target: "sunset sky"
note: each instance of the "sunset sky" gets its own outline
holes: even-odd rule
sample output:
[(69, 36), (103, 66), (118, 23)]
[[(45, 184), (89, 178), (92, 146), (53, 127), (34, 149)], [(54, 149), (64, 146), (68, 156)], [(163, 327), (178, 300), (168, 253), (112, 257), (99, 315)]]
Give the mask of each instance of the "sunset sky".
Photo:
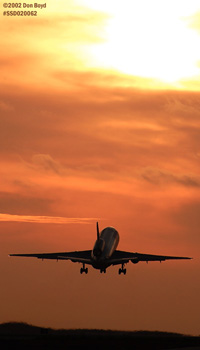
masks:
[[(200, 161), (200, 0), (79, 0), (47, 0), (46, 8), (38, 9), (38, 17), (19, 17), (3, 16), (4, 9), (1, 3), (0, 38), (0, 261), (1, 288), (0, 293), (0, 322), (21, 321), (40, 326), (59, 328), (94, 328), (124, 330), (158, 330), (200, 335)], [(114, 226), (120, 234), (119, 249), (133, 252), (194, 257), (192, 261), (178, 261), (132, 265), (128, 263), (126, 276), (118, 276), (118, 267), (110, 267), (105, 275), (89, 267), (89, 275), (79, 275), (81, 265), (68, 262), (43, 261), (8, 257), (8, 253), (38, 253), (92, 249), (96, 236), (95, 224), (98, 219), (101, 230), (107, 226)]]

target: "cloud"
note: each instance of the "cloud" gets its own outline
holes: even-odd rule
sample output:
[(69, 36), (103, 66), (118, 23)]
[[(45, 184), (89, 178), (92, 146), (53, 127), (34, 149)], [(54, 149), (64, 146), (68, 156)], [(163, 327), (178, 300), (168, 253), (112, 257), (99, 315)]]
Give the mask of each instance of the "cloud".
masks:
[(37, 167), (45, 171), (49, 171), (53, 172), (57, 174), (61, 174), (62, 172), (62, 166), (51, 157), (50, 155), (46, 154), (37, 154), (32, 157), (32, 163)]
[[(82, 186), (86, 185), (93, 179), (127, 182), (138, 178), (137, 172), (142, 173), (140, 181), (144, 180), (149, 182), (182, 184), (186, 186), (199, 187), (198, 167), (199, 141), (199, 94), (176, 92), (147, 92), (129, 88), (98, 86), (98, 74), (91, 100), (91, 89), (86, 86), (84, 91), (80, 95), (76, 90), (65, 93), (56, 92), (49, 97), (48, 93), (25, 92), (22, 88), (19, 95), (15, 92), (10, 96), (7, 92), (2, 92), (4, 102), (13, 106), (13, 110), (2, 112), (2, 118), (0, 134), (1, 156), (6, 159), (4, 167), (2, 162), (1, 172), (6, 172), (9, 168), (9, 164), (13, 164), (9, 176), (19, 183), (33, 183), (40, 178), (48, 183), (48, 179), (54, 175), (62, 176), (68, 183), (68, 175), (73, 184), (72, 178), (82, 180)], [(18, 156), (23, 160), (22, 164), (16, 161)], [(92, 79), (95, 85), (95, 75)], [(155, 170), (148, 171), (144, 168)]]
[[(156, 196), (161, 197), (168, 207), (171, 202), (164, 199), (167, 190), (171, 198), (180, 197), (183, 192), (189, 197), (198, 194), (200, 185), (199, 172), (199, 132), (198, 123), (199, 93), (144, 91), (115, 85), (103, 84), (103, 74), (99, 83), (99, 73), (89, 76), (76, 73), (74, 77), (75, 81), (82, 80), (82, 87), (69, 90), (49, 92), (26, 91), (21, 88), (15, 91), (11, 87), (11, 92), (1, 90), (2, 100), (7, 104), (13, 106), (13, 110), (1, 111), (0, 145), (1, 168), (0, 173), (0, 189), (6, 193), (1, 203), (0, 212), (13, 214), (30, 215), (85, 217), (98, 215), (98, 199), (101, 197), (101, 207), (106, 202), (116, 195), (132, 199), (137, 197), (149, 203)], [(92, 208), (93, 196), (97, 198), (94, 209)], [(101, 216), (106, 215), (102, 209)], [(13, 193), (13, 201), (9, 195)], [(112, 212), (113, 205), (108, 211)], [(69, 79), (73, 79), (72, 72)]]
[(5, 214), (0, 214), (0, 222), (15, 222), (34, 223), (40, 223), (63, 224), (74, 224), (72, 223), (79, 224), (88, 224), (99, 219), (95, 218), (69, 218), (63, 217), (43, 216), (37, 216), (17, 215), (7, 214), (3, 213)]
[[(108, 93), (108, 101), (111, 97), (110, 92), (112, 91), (113, 93), (112, 99), (117, 100), (121, 98), (123, 99), (121, 92), (124, 87), (134, 89), (138, 89), (145, 86), (146, 90), (148, 88), (152, 89), (159, 85), (158, 80), (151, 78), (145, 78), (137, 76), (132, 76), (127, 74), (121, 73), (118, 71), (110, 69), (109, 71), (105, 69), (91, 69), (86, 68), (82, 71), (80, 68), (74, 69), (67, 70), (66, 67), (61, 68), (54, 70), (53, 69), (51, 74), (53, 79), (54, 78), (65, 86), (69, 86), (74, 89), (79, 89), (83, 90), (83, 98), (86, 85), (88, 89), (93, 89), (93, 94), (98, 86), (98, 94), (90, 95), (90, 99), (93, 100), (94, 98), (99, 100), (103, 97), (105, 100), (107, 91)], [(128, 90), (125, 91), (129, 94)], [(111, 87), (115, 89), (111, 90)], [(149, 91), (150, 95), (152, 93)], [(103, 90), (99, 88), (103, 88)]]
[(30, 215), (40, 215), (51, 214), (51, 207), (54, 203), (54, 199), (42, 196), (42, 194), (37, 192), (33, 184), (28, 184), (14, 180), (13, 184), (14, 188), (10, 192), (3, 191), (5, 192), (0, 192), (0, 213), (7, 213), (21, 215), (21, 214)]
[[(108, 17), (105, 13), (84, 8), (67, 1), (62, 6), (62, 12), (58, 11), (56, 15), (50, 10), (51, 6), (49, 2), (45, 17), (39, 18), (34, 22), (27, 18), (17, 28), (13, 22), (14, 18), (11, 19), (12, 24), (5, 21), (0, 24), (0, 29), (6, 34), (0, 37), (1, 54), (0, 61), (1, 65), (0, 72), (0, 83), (6, 87), (14, 86), (15, 87), (23, 86), (31, 90), (33, 86), (42, 88), (50, 85), (55, 88), (55, 79), (51, 79), (51, 72), (55, 66), (70, 70), (73, 69), (77, 70), (85, 67), (85, 58), (89, 56), (88, 49), (92, 44), (98, 44), (105, 40), (103, 32), (100, 28), (103, 28)], [(58, 6), (52, 1), (52, 9)]]
[(189, 27), (189, 28), (193, 28), (191, 29), (198, 31), (196, 32), (200, 33), (200, 11), (197, 12), (191, 16), (190, 16), (184, 19), (186, 20)]
[(165, 185), (170, 184), (177, 184), (182, 185), (188, 187), (200, 187), (200, 177), (192, 175), (188, 175), (184, 174), (182, 175), (174, 174), (158, 168), (149, 167), (141, 170), (141, 174), (140, 174), (142, 178), (151, 183), (156, 185), (160, 185), (165, 184)]
[[(193, 121), (197, 122), (199, 121), (200, 111), (200, 107), (199, 94), (195, 93), (187, 93), (183, 92), (176, 95), (177, 94), (171, 94), (167, 99), (164, 107), (167, 112), (175, 118), (175, 122), (177, 119), (177, 117), (182, 119), (182, 122), (186, 122), (189, 124)], [(191, 118), (188, 121), (188, 115), (192, 117), (192, 121)]]

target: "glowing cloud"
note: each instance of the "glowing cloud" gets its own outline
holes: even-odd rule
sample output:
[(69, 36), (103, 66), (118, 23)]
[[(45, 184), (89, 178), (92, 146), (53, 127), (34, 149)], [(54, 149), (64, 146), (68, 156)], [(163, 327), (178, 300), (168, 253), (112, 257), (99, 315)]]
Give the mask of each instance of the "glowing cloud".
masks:
[(16, 222), (35, 223), (39, 223), (67, 224), (73, 224), (71, 223), (80, 224), (88, 224), (93, 221), (98, 220), (95, 218), (69, 218), (63, 217), (43, 216), (34, 216), (18, 215), (4, 214), (0, 214), (0, 223), (1, 221), (8, 222)]
[(91, 52), (93, 56), (94, 64), (102, 65), (108, 69), (116, 69), (121, 72), (136, 76), (154, 78), (167, 83), (175, 83), (181, 79), (199, 75), (199, 71), (198, 62), (200, 58), (199, 41), (199, 33), (188, 26), (188, 18), (193, 17), (199, 10), (199, 3), (195, 1), (194, 2), (182, 1), (176, 0), (172, 2), (155, 0), (150, 2), (145, 0), (137, 1), (128, 0), (116, 4), (116, 0), (107, 2), (103, 1), (94, 4), (89, 0), (84, 1), (94, 8), (106, 11), (110, 16), (105, 29), (106, 35), (106, 42), (91, 46)]

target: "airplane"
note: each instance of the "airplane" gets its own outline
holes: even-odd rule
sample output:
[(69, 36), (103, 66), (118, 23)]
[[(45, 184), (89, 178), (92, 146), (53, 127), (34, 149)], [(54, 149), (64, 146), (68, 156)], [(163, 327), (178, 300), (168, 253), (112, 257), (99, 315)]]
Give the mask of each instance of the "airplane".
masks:
[(96, 225), (97, 233), (97, 239), (94, 245), (93, 250), (77, 251), (69, 252), (49, 253), (29, 254), (11, 254), (8, 256), (27, 257), (35, 257), (39, 259), (45, 259), (66, 260), (70, 260), (73, 262), (78, 262), (83, 264), (80, 270), (81, 275), (83, 273), (87, 274), (89, 269), (84, 266), (86, 265), (90, 265), (94, 268), (100, 270), (100, 273), (106, 273), (107, 268), (112, 265), (121, 265), (118, 271), (119, 276), (122, 272), (125, 276), (126, 272), (126, 268), (123, 267), (130, 261), (134, 264), (136, 264), (141, 261), (144, 261), (148, 263), (148, 261), (159, 261), (185, 259), (193, 259), (188, 257), (182, 257), (168, 256), (145, 254), (128, 252), (124, 251), (116, 250), (119, 242), (119, 234), (114, 227), (108, 227), (104, 228), (100, 233), (99, 230), (99, 226), (97, 221)]

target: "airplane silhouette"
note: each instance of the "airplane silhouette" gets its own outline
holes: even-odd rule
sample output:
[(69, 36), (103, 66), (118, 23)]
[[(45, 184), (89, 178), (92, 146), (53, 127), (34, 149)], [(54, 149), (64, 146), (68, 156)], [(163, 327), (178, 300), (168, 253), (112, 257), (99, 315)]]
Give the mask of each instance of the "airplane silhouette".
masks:
[(80, 273), (88, 273), (88, 268), (85, 267), (85, 265), (90, 265), (94, 268), (100, 270), (100, 273), (106, 273), (107, 268), (112, 265), (121, 265), (121, 268), (119, 268), (119, 274), (123, 273), (125, 276), (126, 272), (126, 268), (123, 266), (130, 261), (135, 264), (141, 261), (159, 261), (185, 259), (193, 259), (188, 257), (180, 257), (170, 256), (156, 255), (136, 253), (128, 252), (124, 251), (116, 250), (119, 242), (119, 234), (116, 229), (112, 227), (108, 227), (104, 228), (100, 233), (99, 230), (99, 226), (97, 221), (96, 225), (97, 229), (97, 239), (92, 250), (66, 252), (34, 254), (10, 254), (10, 256), (27, 257), (35, 257), (39, 259), (72, 260), (70, 261), (75, 262), (83, 263), (83, 267), (80, 269)]

